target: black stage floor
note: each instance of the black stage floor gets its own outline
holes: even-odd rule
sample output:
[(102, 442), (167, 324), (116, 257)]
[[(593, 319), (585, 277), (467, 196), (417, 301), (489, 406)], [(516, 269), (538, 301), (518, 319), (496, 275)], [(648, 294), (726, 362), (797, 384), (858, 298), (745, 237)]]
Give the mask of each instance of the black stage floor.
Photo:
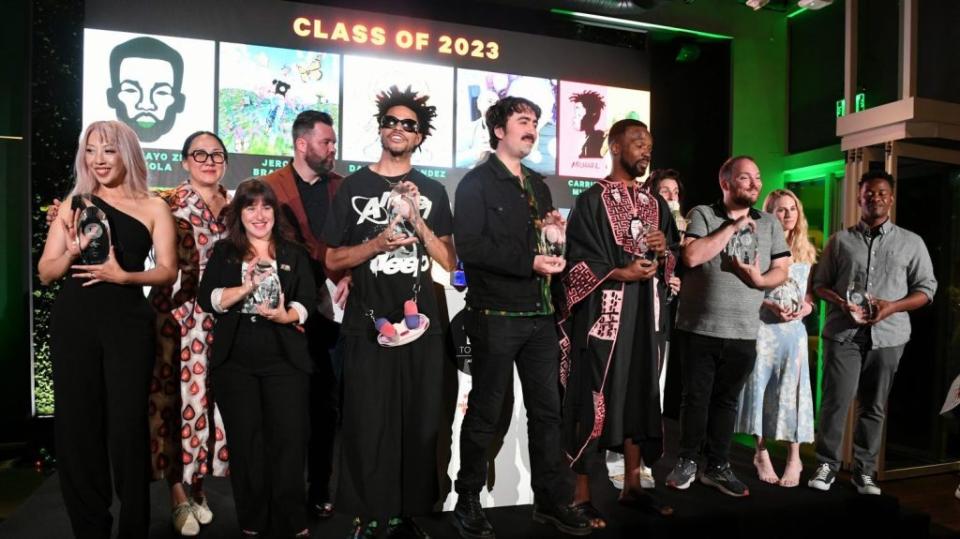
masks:
[[(699, 483), (682, 492), (667, 489), (661, 483), (676, 459), (668, 446), (668, 454), (653, 468), (658, 484), (655, 494), (659, 501), (673, 507), (675, 512), (672, 517), (663, 517), (620, 506), (616, 503), (617, 493), (603, 475), (596, 473), (592, 482), (595, 504), (608, 518), (609, 527), (592, 535), (597, 538), (630, 537), (712, 537), (806, 537), (847, 535), (851, 537), (894, 537), (920, 539), (928, 537), (930, 520), (927, 514), (903, 512), (896, 498), (885, 495), (879, 497), (858, 495), (844, 473), (828, 494), (814, 491), (804, 486), (812, 470), (806, 469), (799, 487), (788, 489), (762, 483), (757, 479), (750, 463), (753, 450), (735, 446), (732, 456), (733, 467), (750, 488), (751, 496), (741, 499), (731, 498)], [(58, 479), (55, 473), (8, 519), (0, 524), (0, 537), (7, 539), (67, 538), (71, 536), (67, 517), (60, 495)], [(562, 537), (550, 527), (531, 521), (532, 506), (515, 506), (489, 510), (488, 515), (500, 539)], [(200, 538), (239, 538), (229, 480), (214, 478), (205, 482), (209, 503), (216, 514), (215, 521), (201, 531)], [(164, 482), (155, 482), (152, 486), (151, 539), (178, 537), (170, 526), (169, 507)], [(347, 515), (338, 515), (327, 521), (312, 523), (313, 537), (342, 538), (349, 532), (350, 519)], [(431, 536), (439, 538), (457, 537), (447, 512), (419, 519), (422, 526)], [(775, 458), (776, 469), (782, 469), (783, 463)]]

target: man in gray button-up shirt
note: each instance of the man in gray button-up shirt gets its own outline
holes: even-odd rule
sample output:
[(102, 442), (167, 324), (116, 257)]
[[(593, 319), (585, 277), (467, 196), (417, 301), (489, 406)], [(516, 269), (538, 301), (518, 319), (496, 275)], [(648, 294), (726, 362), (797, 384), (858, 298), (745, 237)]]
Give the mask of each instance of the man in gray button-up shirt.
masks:
[[(898, 364), (911, 330), (908, 311), (919, 308), (932, 301), (937, 285), (928, 251), (919, 235), (894, 225), (888, 217), (894, 198), (895, 180), (884, 171), (871, 171), (864, 174), (859, 183), (860, 223), (833, 235), (826, 246), (813, 278), (813, 287), (817, 294), (829, 303), (825, 326), (822, 331), (825, 355), (823, 390), (817, 451), (819, 466), (808, 486), (821, 490), (829, 490), (841, 460), (841, 446), (846, 415), (853, 397), (858, 397), (861, 406), (854, 436), (854, 484), (860, 494), (881, 494), (873, 479), (881, 441), (886, 401)], [(871, 305), (867, 312), (847, 301), (847, 291), (855, 289), (867, 292)]]

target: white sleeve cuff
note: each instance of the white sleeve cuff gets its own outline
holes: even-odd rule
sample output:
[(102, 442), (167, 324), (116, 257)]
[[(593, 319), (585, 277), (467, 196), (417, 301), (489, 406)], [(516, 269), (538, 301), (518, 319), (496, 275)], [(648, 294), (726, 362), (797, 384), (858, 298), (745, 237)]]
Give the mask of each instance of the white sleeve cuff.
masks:
[(299, 318), (299, 324), (304, 324), (308, 316), (308, 312), (305, 307), (301, 304), (297, 302), (290, 302), (290, 307), (294, 309), (297, 313)]
[(220, 287), (213, 290), (211, 294), (211, 304), (213, 308), (216, 313), (223, 313), (227, 311), (221, 307), (221, 301), (224, 288)]

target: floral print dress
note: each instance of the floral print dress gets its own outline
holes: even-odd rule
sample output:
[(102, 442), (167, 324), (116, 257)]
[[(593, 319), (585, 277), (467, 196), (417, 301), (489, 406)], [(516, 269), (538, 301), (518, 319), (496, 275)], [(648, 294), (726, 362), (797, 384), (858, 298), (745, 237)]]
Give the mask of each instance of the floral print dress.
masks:
[[(741, 394), (736, 432), (752, 434), (779, 441), (806, 443), (814, 441), (812, 389), (809, 376), (808, 337), (802, 320), (783, 322), (776, 320), (762, 307), (761, 324), (757, 337), (757, 353), (756, 364)], [(801, 302), (805, 294), (811, 265), (807, 263), (794, 263), (790, 265), (788, 282), (781, 287), (789, 287), (798, 292)], [(776, 290), (768, 293), (768, 297), (775, 294)]]
[(171, 478), (188, 483), (209, 474), (220, 476), (227, 475), (229, 456), (221, 417), (207, 385), (208, 359), (212, 340), (213, 316), (202, 311), (196, 300), (198, 286), (215, 242), (225, 236), (226, 228), (221, 215), (214, 215), (200, 195), (186, 181), (176, 188), (161, 194), (169, 205), (176, 223), (179, 278), (172, 286), (152, 288), (150, 300), (157, 313), (157, 356), (150, 390), (149, 417), (151, 440), (151, 461), (154, 478)]

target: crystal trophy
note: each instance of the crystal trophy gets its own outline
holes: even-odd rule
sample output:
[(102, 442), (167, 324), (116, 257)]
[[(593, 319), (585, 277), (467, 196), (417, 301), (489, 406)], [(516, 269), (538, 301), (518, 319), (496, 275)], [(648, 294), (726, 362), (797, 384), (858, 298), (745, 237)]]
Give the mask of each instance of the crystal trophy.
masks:
[(415, 206), (414, 200), (410, 194), (410, 188), (402, 182), (398, 182), (392, 189), (388, 198), (387, 208), (388, 210), (388, 223), (393, 223), (398, 217), (399, 219), (392, 232), (397, 235), (402, 235), (411, 236), (411, 231), (409, 228), (418, 214), (413, 213), (420, 211)]
[(541, 242), (543, 254), (551, 256), (556, 256), (560, 257), (564, 256), (566, 244), (565, 239), (565, 232), (564, 227), (558, 224), (550, 223), (544, 225), (541, 232)]
[(758, 236), (751, 226), (747, 226), (742, 228), (734, 234), (730, 241), (731, 249), (731, 255), (744, 264), (749, 265), (754, 264), (758, 254)]
[(800, 311), (803, 304), (803, 300), (800, 287), (796, 280), (790, 278), (784, 283), (771, 291), (769, 298), (777, 304), (781, 310), (790, 313), (796, 313)]
[(77, 234), (76, 243), (80, 251), (80, 258), (84, 264), (102, 264), (106, 262), (109, 256), (110, 242), (110, 230), (106, 215), (102, 210), (88, 201), (85, 197), (75, 196), (72, 203), (72, 209), (77, 210), (75, 228)]
[(273, 266), (268, 262), (262, 261), (258, 261), (254, 270), (253, 275), (254, 283), (258, 283), (253, 295), (255, 304), (266, 304), (269, 308), (274, 309), (279, 306), (281, 290), (278, 273), (273, 270)]
[(847, 288), (846, 297), (847, 303), (851, 306), (857, 308), (850, 312), (852, 318), (858, 323), (865, 323), (874, 316), (874, 306), (872, 298), (861, 281), (858, 279), (851, 281)]
[(633, 217), (630, 222), (629, 234), (633, 240), (636, 247), (636, 256), (640, 258), (645, 258), (652, 259), (655, 255), (650, 249), (645, 239), (646, 234), (651, 231), (651, 227), (647, 225), (638, 217)]

